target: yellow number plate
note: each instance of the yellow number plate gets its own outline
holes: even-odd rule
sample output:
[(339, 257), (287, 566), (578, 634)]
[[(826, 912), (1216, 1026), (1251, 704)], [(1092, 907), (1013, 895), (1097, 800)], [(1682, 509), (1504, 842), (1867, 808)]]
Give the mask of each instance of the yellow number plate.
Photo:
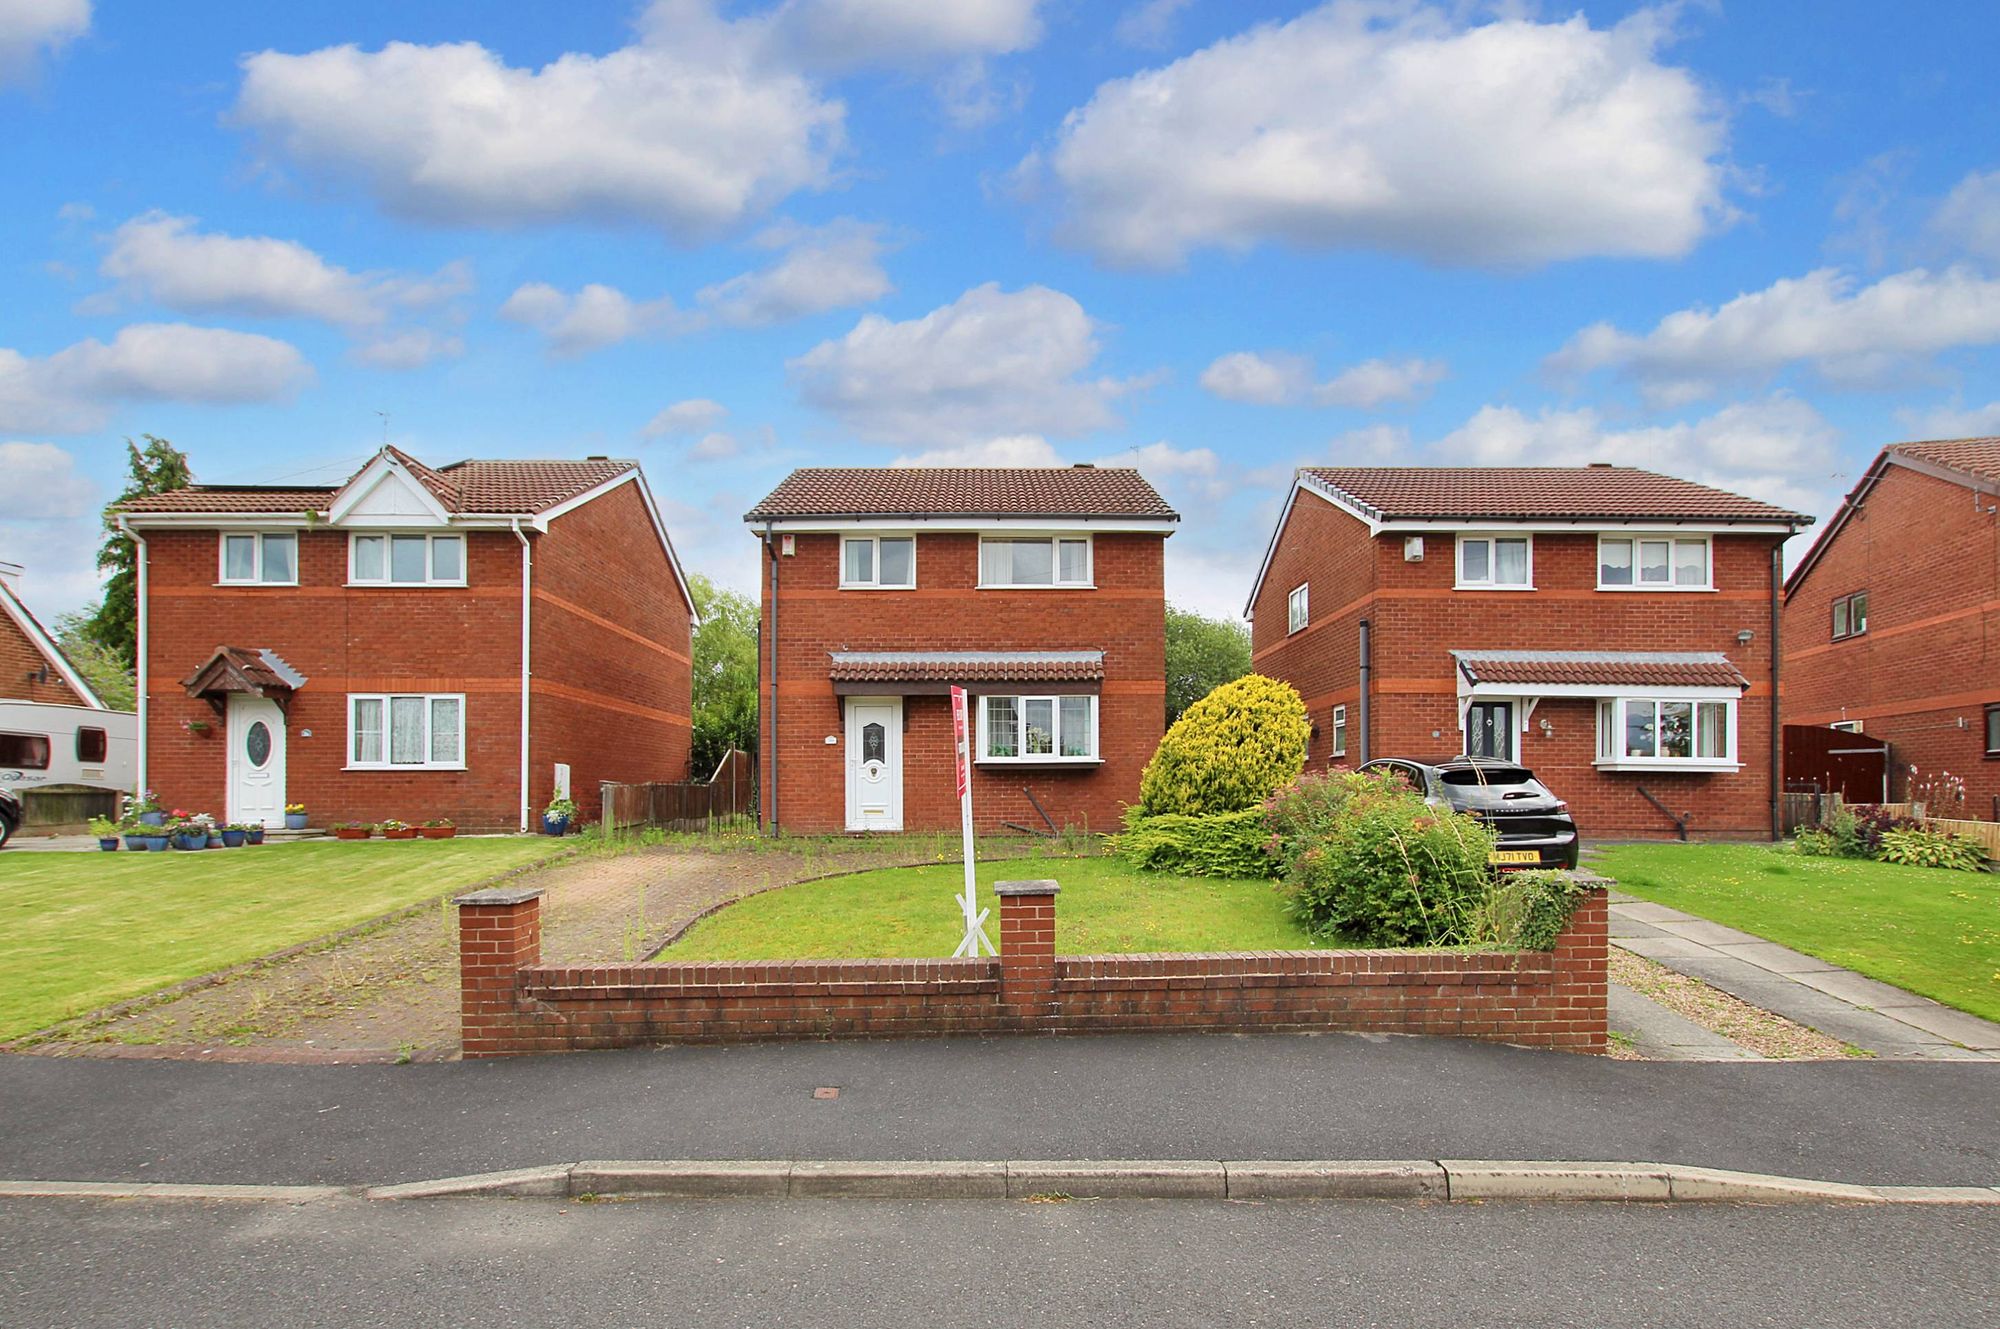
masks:
[(1490, 852), (1488, 861), (1492, 864), (1535, 864), (1540, 862), (1540, 855), (1538, 851), (1516, 850), (1496, 850)]

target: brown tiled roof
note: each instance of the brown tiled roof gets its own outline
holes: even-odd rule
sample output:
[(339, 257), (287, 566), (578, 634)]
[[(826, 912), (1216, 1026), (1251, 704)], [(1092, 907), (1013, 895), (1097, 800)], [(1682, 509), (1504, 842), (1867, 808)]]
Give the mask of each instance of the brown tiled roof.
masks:
[(1890, 454), (1908, 457), (1968, 473), (1991, 481), (2000, 482), (2000, 438), (1985, 437), (1967, 439), (1912, 442), (1893, 445), (1886, 450)]
[(1749, 688), (1749, 681), (1723, 653), (1709, 652), (1474, 651), (1458, 651), (1453, 653), (1468, 682), (1484, 684), (1603, 686), (1621, 688), (1656, 686)]
[(1306, 467), (1303, 473), (1350, 498), (1356, 505), (1386, 520), (1632, 520), (1811, 523), (1812, 517), (1720, 489), (1640, 469), (1608, 466), (1578, 467)]
[(837, 682), (984, 682), (1091, 681), (1104, 678), (1102, 651), (1075, 651), (871, 652), (831, 651), (830, 680)]
[(955, 516), (1177, 519), (1178, 515), (1136, 469), (1087, 467), (1037, 468), (804, 468), (795, 471), (745, 515), (746, 522), (806, 517), (890, 518)]
[(258, 695), (289, 694), (306, 680), (271, 650), (263, 648), (245, 648), (225, 645), (218, 647), (215, 653), (182, 684), (191, 695), (200, 696), (218, 692), (246, 692)]
[[(632, 461), (601, 459), (553, 461), (465, 460), (440, 468), (429, 467), (393, 447), (387, 450), (439, 499), (447, 512), (501, 515), (536, 515), (637, 467)], [(122, 509), (131, 513), (295, 514), (308, 511), (324, 513), (345, 485), (308, 488), (214, 485), (196, 485), (184, 489), (140, 497)]]

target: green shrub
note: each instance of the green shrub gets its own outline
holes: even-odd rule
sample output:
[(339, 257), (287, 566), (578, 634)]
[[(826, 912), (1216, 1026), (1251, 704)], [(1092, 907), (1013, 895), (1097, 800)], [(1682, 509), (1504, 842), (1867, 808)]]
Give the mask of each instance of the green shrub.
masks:
[(1493, 884), (1488, 859), (1496, 841), (1493, 833), (1472, 817), (1429, 805), (1397, 777), (1385, 772), (1340, 772), (1300, 781), (1274, 798), (1265, 815), (1273, 831), (1292, 915), (1313, 937), (1391, 946), (1453, 944), (1476, 940)]
[(1142, 774), (1140, 808), (1146, 815), (1175, 814), (1197, 816), (1254, 809), (1303, 771), (1310, 728), (1305, 706), (1291, 685), (1253, 674), (1222, 685), (1188, 708), (1168, 731)]
[(1798, 854), (1819, 857), (1838, 857), (1838, 843), (1832, 832), (1812, 827), (1802, 827), (1795, 832), (1793, 848)]
[(1971, 840), (1948, 832), (1919, 828), (1889, 830), (1883, 833), (1880, 857), (1884, 861), (1903, 865), (1972, 872), (1982, 871), (1985, 863), (1984, 851)]
[(1275, 876), (1276, 863), (1266, 849), (1269, 838), (1262, 808), (1203, 816), (1168, 814), (1149, 816), (1131, 807), (1125, 814), (1126, 832), (1108, 838), (1111, 851), (1140, 870), (1204, 877), (1254, 878)]
[(1473, 931), (1476, 940), (1519, 949), (1551, 950), (1590, 887), (1572, 874), (1559, 871), (1528, 871), (1504, 874), (1489, 891)]

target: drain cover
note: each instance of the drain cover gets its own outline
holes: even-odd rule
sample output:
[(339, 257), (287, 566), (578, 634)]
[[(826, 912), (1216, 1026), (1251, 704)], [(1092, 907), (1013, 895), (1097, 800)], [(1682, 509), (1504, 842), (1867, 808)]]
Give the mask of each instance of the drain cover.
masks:
[(840, 1091), (838, 1087), (818, 1087), (813, 1090), (812, 1097), (817, 1100), (833, 1100), (838, 1098)]

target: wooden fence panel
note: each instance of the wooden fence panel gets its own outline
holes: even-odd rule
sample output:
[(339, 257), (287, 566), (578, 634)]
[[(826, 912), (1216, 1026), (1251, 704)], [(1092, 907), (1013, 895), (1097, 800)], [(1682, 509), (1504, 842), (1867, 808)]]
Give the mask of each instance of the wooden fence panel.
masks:
[(704, 832), (751, 814), (755, 788), (753, 760), (745, 752), (731, 751), (708, 781), (632, 783), (602, 782), (603, 823), (613, 831), (652, 826), (672, 831)]

